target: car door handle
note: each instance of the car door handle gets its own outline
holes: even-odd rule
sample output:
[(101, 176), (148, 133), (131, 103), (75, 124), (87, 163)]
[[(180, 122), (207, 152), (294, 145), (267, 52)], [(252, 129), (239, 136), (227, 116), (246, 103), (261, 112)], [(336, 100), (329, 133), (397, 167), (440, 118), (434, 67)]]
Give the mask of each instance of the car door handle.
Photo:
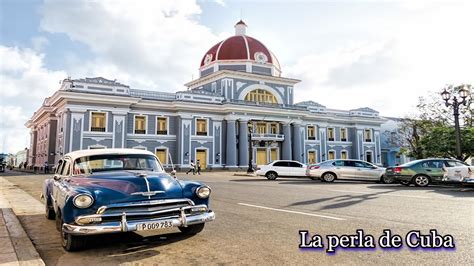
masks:
[(361, 171), (362, 169), (357, 168), (359, 169), (356, 170)]
[(426, 171), (431, 172), (433, 170), (429, 169), (426, 169)]
[(336, 169), (341, 169), (341, 167), (336, 167)]

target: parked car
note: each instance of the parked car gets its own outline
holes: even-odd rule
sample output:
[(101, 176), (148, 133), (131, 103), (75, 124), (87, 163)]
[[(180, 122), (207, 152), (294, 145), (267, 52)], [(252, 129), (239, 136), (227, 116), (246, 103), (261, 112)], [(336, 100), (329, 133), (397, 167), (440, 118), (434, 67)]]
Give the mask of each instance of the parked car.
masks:
[(443, 169), (445, 167), (451, 167), (451, 165), (456, 165), (458, 163), (465, 164), (459, 161), (451, 159), (439, 158), (433, 158), (429, 159), (424, 159), (412, 161), (399, 166), (391, 167), (387, 168), (386, 174), (388, 178), (392, 178), (396, 181), (408, 186), (413, 183), (417, 186), (421, 187), (425, 187), (432, 183), (442, 182), (444, 174)]
[(391, 179), (389, 180), (385, 178), (385, 168), (377, 166), (368, 162), (360, 160), (341, 159), (339, 160), (331, 160), (312, 165), (309, 165), (306, 172), (308, 177), (314, 180), (319, 179), (324, 182), (333, 182), (337, 179), (351, 179), (375, 181), (381, 181), (385, 183), (391, 183)]
[(276, 160), (266, 165), (261, 165), (257, 166), (256, 174), (259, 176), (264, 176), (270, 180), (274, 180), (279, 177), (302, 177), (306, 176), (306, 165), (301, 163), (297, 161), (287, 160)]
[(442, 181), (445, 182), (460, 182), (465, 178), (474, 178), (474, 166), (471, 166), (463, 162), (457, 161), (447, 161), (448, 166), (444, 166), (442, 170), (443, 170), (443, 176)]
[(138, 231), (151, 231), (175, 227), (185, 234), (196, 234), (203, 230), (205, 222), (215, 220), (215, 214), (209, 208), (210, 187), (198, 182), (178, 180), (167, 174), (156, 156), (150, 152), (134, 149), (99, 149), (77, 151), (66, 154), (59, 162), (56, 172), (53, 178), (45, 180), (42, 197), (45, 204), (45, 214), (48, 219), (56, 219), (56, 228), (60, 231), (62, 246), (68, 251), (78, 250), (86, 247), (88, 236), (92, 235)]

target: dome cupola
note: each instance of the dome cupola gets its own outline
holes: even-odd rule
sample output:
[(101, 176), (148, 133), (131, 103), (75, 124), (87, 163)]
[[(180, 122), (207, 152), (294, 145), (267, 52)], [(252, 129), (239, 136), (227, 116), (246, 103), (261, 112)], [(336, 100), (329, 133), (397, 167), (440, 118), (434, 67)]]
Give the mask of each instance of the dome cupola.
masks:
[(205, 54), (201, 60), (200, 69), (201, 76), (205, 76), (214, 72), (221, 70), (231, 70), (266, 75), (280, 76), (281, 71), (279, 62), (274, 55), (263, 43), (256, 39), (247, 35), (246, 34), (247, 24), (241, 20), (235, 24), (235, 35), (228, 38), (212, 46)]

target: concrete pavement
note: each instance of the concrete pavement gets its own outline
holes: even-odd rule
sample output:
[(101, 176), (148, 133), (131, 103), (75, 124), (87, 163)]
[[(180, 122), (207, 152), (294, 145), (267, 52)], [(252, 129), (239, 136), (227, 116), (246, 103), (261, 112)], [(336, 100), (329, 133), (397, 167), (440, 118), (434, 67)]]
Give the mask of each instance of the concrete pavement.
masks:
[(0, 177), (0, 264), (11, 265), (44, 265), (43, 261), (28, 237), (16, 215), (11, 207), (11, 202), (17, 202), (18, 200), (16, 192), (20, 189), (15, 188), (13, 184)]

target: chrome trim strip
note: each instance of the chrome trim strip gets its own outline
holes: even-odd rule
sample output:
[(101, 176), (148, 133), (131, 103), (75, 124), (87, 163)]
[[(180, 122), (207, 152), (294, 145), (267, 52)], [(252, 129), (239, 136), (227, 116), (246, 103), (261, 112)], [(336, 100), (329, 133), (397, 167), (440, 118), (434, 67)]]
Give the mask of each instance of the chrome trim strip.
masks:
[(136, 192), (129, 194), (132, 195), (137, 195), (148, 196), (150, 199), (150, 196), (155, 196), (157, 194), (165, 194), (165, 191), (150, 191), (146, 192)]
[(200, 205), (190, 206), (188, 206), (173, 208), (149, 212), (131, 212), (125, 213), (125, 212), (120, 213), (104, 214), (97, 214), (89, 215), (77, 216), (76, 220), (84, 218), (98, 218), (119, 217), (123, 216), (124, 213), (128, 216), (132, 217), (133, 216), (147, 216), (147, 215), (151, 216), (153, 215), (165, 213), (177, 211), (183, 212), (188, 209), (205, 208), (204, 212), (208, 210), (207, 206), (204, 204)]
[(190, 206), (194, 206), (195, 204), (192, 200), (188, 199), (166, 199), (162, 200), (141, 201), (137, 202), (119, 203), (118, 203), (107, 205), (106, 205), (99, 207), (96, 213), (98, 214), (102, 214), (103, 213), (108, 209), (116, 208), (131, 207), (147, 206), (164, 204), (175, 203), (186, 203), (190, 205)]

